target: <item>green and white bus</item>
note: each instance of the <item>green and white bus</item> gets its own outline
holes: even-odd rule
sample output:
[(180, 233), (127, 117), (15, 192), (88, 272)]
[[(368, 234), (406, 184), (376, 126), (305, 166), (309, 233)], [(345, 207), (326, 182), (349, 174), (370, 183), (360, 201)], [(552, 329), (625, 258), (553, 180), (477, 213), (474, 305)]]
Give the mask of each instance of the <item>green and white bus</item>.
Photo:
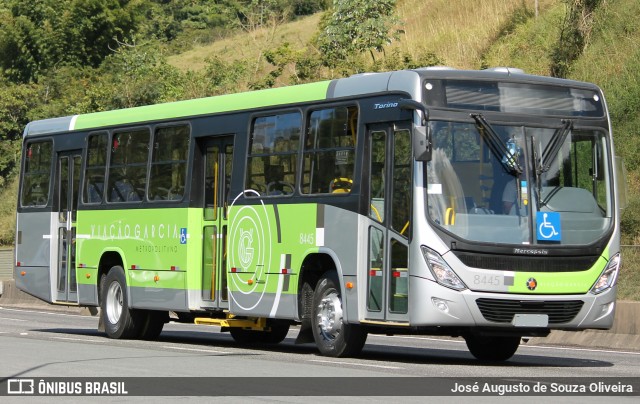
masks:
[(292, 325), (299, 325), (298, 342), (314, 342), (322, 354), (336, 357), (359, 354), (369, 333), (463, 336), (471, 353), (480, 360), (506, 360), (515, 353), (523, 336), (546, 336), (552, 330), (608, 329), (613, 325), (616, 281), (620, 267), (620, 180), (614, 152), (610, 122), (602, 91), (594, 84), (529, 75), (509, 68), (468, 71), (445, 68), (420, 69), (359, 75), (323, 82), (30, 122), (25, 128), (17, 218), (15, 279), (18, 288), (49, 303), (100, 308), (100, 322), (109, 338), (157, 338), (168, 320), (219, 326), (241, 343), (279, 343)]

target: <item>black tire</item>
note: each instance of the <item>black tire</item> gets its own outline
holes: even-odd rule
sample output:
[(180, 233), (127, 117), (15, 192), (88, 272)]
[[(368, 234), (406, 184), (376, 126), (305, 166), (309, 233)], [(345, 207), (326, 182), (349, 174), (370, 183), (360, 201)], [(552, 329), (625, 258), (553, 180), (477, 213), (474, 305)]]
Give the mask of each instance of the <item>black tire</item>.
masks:
[(126, 280), (124, 271), (122, 267), (118, 265), (111, 268), (101, 284), (101, 314), (106, 333), (109, 338), (120, 339), (127, 339), (139, 337), (141, 326), (140, 313), (130, 308), (127, 295)]
[(230, 328), (229, 331), (232, 337), (236, 343), (243, 345), (248, 345), (257, 344), (262, 342), (264, 336), (262, 331), (249, 330), (240, 328)]
[(271, 320), (267, 322), (267, 324), (271, 331), (262, 331), (264, 334), (264, 342), (270, 344), (278, 344), (283, 341), (286, 337), (290, 327), (290, 323), (276, 320)]
[(361, 326), (352, 324), (345, 324), (343, 320), (342, 298), (337, 275), (333, 270), (324, 274), (318, 283), (314, 291), (312, 313), (312, 329), (315, 343), (322, 355), (333, 357), (345, 357), (359, 355), (366, 341), (367, 333)]
[(152, 310), (141, 313), (142, 321), (139, 338), (146, 340), (156, 340), (161, 333), (165, 323), (167, 323), (169, 320), (168, 312), (158, 311), (150, 311)]
[(491, 362), (506, 361), (514, 355), (518, 348), (520, 343), (521, 337), (517, 336), (481, 336), (472, 334), (465, 336), (465, 339), (467, 346), (471, 354), (477, 359), (481, 361)]

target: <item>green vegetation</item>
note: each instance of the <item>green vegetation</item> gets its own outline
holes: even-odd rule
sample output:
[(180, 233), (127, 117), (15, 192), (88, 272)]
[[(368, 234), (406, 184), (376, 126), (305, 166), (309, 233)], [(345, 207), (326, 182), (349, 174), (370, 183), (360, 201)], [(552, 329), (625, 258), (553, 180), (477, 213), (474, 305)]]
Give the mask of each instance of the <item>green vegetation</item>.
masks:
[[(15, 185), (22, 129), (30, 120), (113, 109), (329, 79), (364, 71), (378, 71), (436, 65), (478, 69), (491, 66), (516, 66), (532, 74), (553, 75), (593, 82), (604, 88), (612, 117), (617, 153), (624, 157), (629, 175), (630, 204), (622, 219), (623, 244), (640, 244), (640, 139), (637, 135), (640, 119), (640, 5), (637, 0), (539, 0), (539, 16), (534, 15), (534, 0), (492, 0), (470, 2), (462, 0), (360, 0), (353, 2), (338, 0), (172, 0), (0, 0), (0, 221), (0, 244), (12, 244)], [(634, 249), (625, 249), (623, 283), (638, 284), (638, 255)], [(621, 285), (621, 297), (640, 301), (640, 293)]]
[(638, 285), (640, 285), (640, 246), (629, 246), (622, 248), (622, 269), (621, 269), (618, 281), (618, 298), (621, 300), (625, 300), (640, 301), (640, 290), (638, 290)]

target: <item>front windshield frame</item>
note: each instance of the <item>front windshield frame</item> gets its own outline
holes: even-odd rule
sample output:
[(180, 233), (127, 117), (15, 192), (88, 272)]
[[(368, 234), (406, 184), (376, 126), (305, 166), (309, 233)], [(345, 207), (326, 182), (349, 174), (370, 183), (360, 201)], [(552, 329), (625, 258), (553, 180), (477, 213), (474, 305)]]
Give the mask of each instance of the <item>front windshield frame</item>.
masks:
[[(555, 157), (550, 159), (549, 167), (545, 172), (536, 174), (540, 159), (552, 135), (557, 134), (564, 124), (559, 119), (545, 125), (528, 121), (488, 118), (489, 124), (503, 140), (514, 139), (519, 149), (518, 158), (523, 168), (522, 174), (509, 173), (487, 146), (473, 121), (468, 119), (444, 119), (433, 117), (429, 124), (433, 139), (433, 159), (425, 165), (426, 214), (430, 222), (456, 239), (467, 242), (517, 245), (576, 246), (594, 243), (606, 236), (613, 226), (614, 200), (608, 133), (603, 127), (573, 123)], [(509, 180), (513, 182), (511, 194), (517, 195), (514, 207), (507, 212), (494, 188), (499, 185), (504, 188)], [(543, 225), (552, 218), (558, 220), (561, 232), (559, 237), (544, 238), (547, 234), (537, 224)], [(592, 148), (592, 167), (583, 168), (585, 157), (579, 157), (571, 147), (579, 144), (584, 155), (585, 144)], [(550, 179), (559, 175), (565, 185), (571, 185), (571, 168), (580, 166), (579, 170), (572, 173), (578, 175), (582, 185), (555, 187)], [(572, 199), (587, 200), (586, 195), (594, 195), (595, 204), (587, 201), (571, 207)], [(586, 189), (584, 176), (591, 173), (594, 188)], [(439, 131), (444, 127), (448, 127), (449, 134), (444, 137)], [(466, 152), (460, 148), (466, 142)]]

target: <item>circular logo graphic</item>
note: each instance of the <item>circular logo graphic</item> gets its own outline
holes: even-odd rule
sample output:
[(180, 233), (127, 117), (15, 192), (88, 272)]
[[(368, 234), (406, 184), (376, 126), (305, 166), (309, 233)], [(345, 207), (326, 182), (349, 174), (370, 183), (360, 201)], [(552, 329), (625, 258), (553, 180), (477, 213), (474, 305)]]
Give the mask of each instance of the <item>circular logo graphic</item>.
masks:
[(526, 285), (528, 289), (532, 291), (535, 290), (538, 284), (537, 285), (537, 280), (534, 278), (532, 277), (527, 280), (527, 284)]
[(238, 198), (236, 198), (231, 205), (229, 210), (228, 257), (228, 268), (232, 271), (228, 275), (230, 296), (235, 307), (244, 311), (254, 310), (262, 302), (268, 287), (269, 279), (267, 275), (270, 269), (272, 254), (271, 247), (270, 227), (267, 208), (260, 199), (260, 204), (239, 206), (235, 204)]

